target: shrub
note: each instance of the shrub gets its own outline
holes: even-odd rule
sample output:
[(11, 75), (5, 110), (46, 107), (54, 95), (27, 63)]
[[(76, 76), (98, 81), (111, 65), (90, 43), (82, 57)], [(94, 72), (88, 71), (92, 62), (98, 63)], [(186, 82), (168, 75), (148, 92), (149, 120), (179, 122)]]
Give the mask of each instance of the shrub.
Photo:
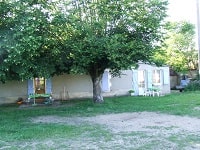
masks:
[(192, 81), (185, 87), (185, 91), (200, 91), (200, 80), (196, 80)]
[(128, 92), (131, 94), (132, 93), (134, 93), (134, 90), (129, 90)]

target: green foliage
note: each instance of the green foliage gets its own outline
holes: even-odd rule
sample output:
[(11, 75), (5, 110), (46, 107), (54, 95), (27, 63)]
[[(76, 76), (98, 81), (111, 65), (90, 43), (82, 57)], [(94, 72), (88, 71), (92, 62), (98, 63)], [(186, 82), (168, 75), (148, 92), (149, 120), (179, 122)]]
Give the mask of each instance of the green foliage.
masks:
[(157, 43), (162, 40), (162, 34), (161, 30), (162, 26), (162, 22), (165, 16), (166, 6), (166, 1), (141, 1), (139, 2), (134, 0), (112, 1), (83, 1), (75, 1), (71, 11), (69, 23), (72, 34), (69, 47), (72, 51), (75, 66), (74, 68), (90, 74), (97, 71), (99, 76), (106, 68), (110, 68), (112, 73), (114, 74), (122, 69), (126, 69), (140, 61), (152, 61), (153, 54), (158, 51), (158, 47)]
[(80, 0), (72, 1), (55, 1), (50, 3), (43, 0), (32, 1), (34, 0), (27, 0), (15, 1), (9, 0), (0, 2), (2, 7), (0, 7), (1, 17), (0, 27), (2, 32), (0, 40), (1, 58), (0, 77), (2, 81), (10, 79), (25, 79), (37, 76), (52, 76), (56, 74), (75, 72), (82, 72), (92, 74), (97, 71), (97, 76), (103, 73), (105, 68), (110, 68), (113, 74), (117, 74), (121, 69), (125, 69), (135, 64), (139, 61), (151, 61), (154, 54), (157, 50), (159, 45), (157, 45), (162, 38), (162, 30), (163, 20), (166, 15), (166, 6), (167, 2), (163, 0), (143, 1), (132, 0), (114, 1), (104, 0), (106, 1), (95, 1), (97, 0), (87, 1)]
[(185, 87), (185, 91), (200, 91), (200, 80), (193, 80), (195, 81), (190, 81), (190, 83)]
[(130, 94), (135, 92), (134, 91), (134, 89), (133, 91), (132, 89), (128, 91)]
[(168, 22), (166, 26), (167, 32), (167, 36), (165, 40), (165, 47), (163, 47), (163, 50), (166, 52), (165, 55), (161, 56), (162, 60), (163, 60), (174, 70), (178, 72), (182, 72), (182, 73), (186, 72), (190, 70), (197, 69), (198, 57), (197, 50), (195, 50), (195, 45), (194, 41), (195, 33), (195, 29), (194, 25), (190, 23), (185, 21), (180, 21), (182, 22)]
[[(48, 77), (60, 72), (61, 69), (68, 73), (68, 66), (70, 66), (70, 62), (66, 59), (66, 55), (70, 55), (67, 50), (61, 54), (61, 50), (65, 49), (65, 45), (63, 43), (66, 37), (64, 36), (66, 32), (64, 30), (60, 30), (59, 25), (63, 21), (60, 15), (56, 14), (56, 17), (53, 17), (57, 11), (54, 9), (55, 3), (47, 3), (43, 1), (37, 1), (37, 4), (33, 3), (33, 1), (12, 1), (7, 4), (12, 5), (12, 9), (5, 13), (4, 18), (9, 18), (5, 26), (3, 23), (0, 27), (5, 28), (7, 24), (11, 27), (5, 29), (2, 33), (2, 38), (0, 47), (1, 49), (1, 58), (0, 79), (3, 81), (11, 79), (26, 79), (34, 77)], [(51, 21), (51, 17), (56, 19), (61, 18), (56, 22)], [(68, 65), (66, 69), (66, 64)]]
[(105, 69), (108, 67), (113, 75), (119, 75), (121, 69), (126, 69), (136, 65), (139, 61), (152, 62), (154, 55), (158, 52), (163, 35), (162, 33), (163, 21), (166, 16), (166, 10), (167, 0), (153, 0), (149, 1), (127, 0), (116, 1), (104, 0), (81, 0), (61, 1), (57, 0), (53, 1), (37, 0), (23, 0), (19, 1), (7, 0), (0, 3), (2, 7), (0, 8), (1, 16), (0, 26), (2, 34), (0, 41), (0, 57), (0, 81), (4, 81), (12, 79), (26, 79), (34, 77), (48, 77), (57, 74), (67, 73), (71, 72), (76, 73), (87, 73), (92, 77), (94, 91), (93, 95), (97, 98), (102, 99), (100, 84), (101, 77)]

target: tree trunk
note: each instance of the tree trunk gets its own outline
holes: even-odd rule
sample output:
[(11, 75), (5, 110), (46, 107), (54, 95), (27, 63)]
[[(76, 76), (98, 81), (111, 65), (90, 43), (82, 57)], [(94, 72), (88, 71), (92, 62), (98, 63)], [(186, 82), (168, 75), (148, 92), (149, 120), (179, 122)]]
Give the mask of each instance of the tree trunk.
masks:
[(90, 74), (92, 79), (93, 87), (93, 102), (96, 103), (103, 103), (104, 102), (102, 94), (101, 85), (102, 73), (101, 75), (95, 74)]

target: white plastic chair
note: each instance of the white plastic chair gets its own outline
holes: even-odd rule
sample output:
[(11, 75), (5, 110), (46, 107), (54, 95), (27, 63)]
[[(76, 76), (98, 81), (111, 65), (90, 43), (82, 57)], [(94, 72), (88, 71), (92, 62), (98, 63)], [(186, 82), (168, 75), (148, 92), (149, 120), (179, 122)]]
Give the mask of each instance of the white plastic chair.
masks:
[(156, 87), (153, 88), (156, 88), (152, 90), (152, 94), (153, 98), (155, 95), (160, 96), (161, 95), (161, 91), (160, 88)]
[(144, 92), (143, 96), (151, 96), (152, 95), (152, 91), (148, 89), (147, 88)]

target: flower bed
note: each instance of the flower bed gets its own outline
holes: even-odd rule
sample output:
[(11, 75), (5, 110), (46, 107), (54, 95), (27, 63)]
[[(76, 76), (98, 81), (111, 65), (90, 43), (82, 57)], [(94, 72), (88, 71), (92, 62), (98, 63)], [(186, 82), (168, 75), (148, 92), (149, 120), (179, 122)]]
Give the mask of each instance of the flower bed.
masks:
[(52, 96), (49, 94), (31, 94), (30, 93), (29, 98), (48, 98)]
[(28, 98), (28, 103), (32, 103), (33, 101), (34, 104), (38, 103), (51, 104), (52, 104), (52, 103), (54, 100), (50, 94), (30, 94)]

